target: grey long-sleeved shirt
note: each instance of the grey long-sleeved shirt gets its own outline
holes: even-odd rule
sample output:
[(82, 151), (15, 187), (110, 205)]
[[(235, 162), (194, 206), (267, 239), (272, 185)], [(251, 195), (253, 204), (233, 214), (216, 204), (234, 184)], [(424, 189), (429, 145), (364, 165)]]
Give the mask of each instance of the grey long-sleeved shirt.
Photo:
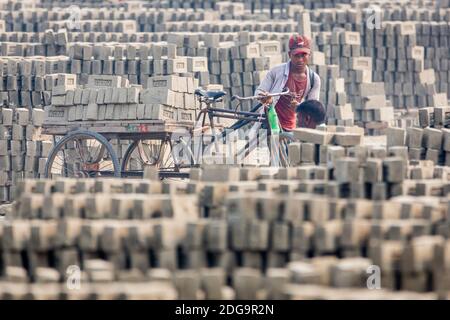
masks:
[[(285, 87), (289, 75), (290, 61), (276, 66), (269, 71), (264, 79), (260, 84), (256, 90), (254, 95), (257, 95), (263, 91), (271, 93), (277, 93), (282, 92)], [(312, 70), (306, 66), (308, 74), (306, 86), (307, 90), (302, 101), (298, 102), (300, 103), (306, 100), (319, 100), (320, 90), (321, 81), (319, 75)], [(312, 72), (314, 77), (314, 85), (311, 89), (310, 78), (310, 72)], [(279, 96), (273, 98), (273, 106), (278, 102)]]

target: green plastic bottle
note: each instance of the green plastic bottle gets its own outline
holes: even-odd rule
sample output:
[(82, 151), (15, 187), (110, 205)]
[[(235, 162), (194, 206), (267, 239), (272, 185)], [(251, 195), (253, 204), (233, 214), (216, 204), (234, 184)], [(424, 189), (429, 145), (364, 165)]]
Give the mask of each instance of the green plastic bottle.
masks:
[(277, 114), (274, 106), (272, 105), (270, 105), (268, 109), (268, 120), (271, 130), (271, 132), (276, 134), (280, 133), (281, 129), (280, 128)]

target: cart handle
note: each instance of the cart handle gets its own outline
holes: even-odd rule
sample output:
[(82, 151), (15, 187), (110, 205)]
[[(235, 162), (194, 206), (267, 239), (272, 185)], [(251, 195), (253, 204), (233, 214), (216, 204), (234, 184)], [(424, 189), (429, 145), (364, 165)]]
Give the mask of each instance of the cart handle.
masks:
[(240, 101), (249, 100), (256, 100), (267, 97), (281, 96), (290, 94), (290, 90), (287, 88), (286, 90), (280, 93), (271, 93), (263, 96), (259, 95), (252, 96), (246, 97), (241, 97), (237, 95), (233, 95), (231, 98), (232, 101), (236, 99)]

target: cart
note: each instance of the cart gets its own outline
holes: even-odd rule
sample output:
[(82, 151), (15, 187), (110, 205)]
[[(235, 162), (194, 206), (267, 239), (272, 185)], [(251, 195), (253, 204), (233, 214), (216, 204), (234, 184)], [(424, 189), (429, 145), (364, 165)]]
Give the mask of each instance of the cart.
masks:
[[(165, 120), (140, 120), (90, 121), (62, 123), (46, 123), (43, 130), (44, 134), (52, 135), (55, 145), (49, 155), (45, 168), (45, 178), (52, 178), (56, 176), (71, 177), (125, 177), (142, 176), (145, 166), (153, 166), (158, 167), (160, 178), (187, 178), (190, 174), (181, 170), (199, 165), (199, 159), (202, 155), (193, 150), (191, 141), (185, 141), (181, 133), (202, 134), (202, 151), (206, 146), (217, 146), (218, 141), (226, 138), (227, 131), (214, 122), (214, 118), (225, 118), (238, 120), (235, 124), (225, 129), (238, 130), (246, 125), (256, 123), (268, 128), (267, 115), (267, 104), (260, 104), (249, 111), (240, 111), (217, 108), (213, 107), (226, 93), (222, 91), (206, 91), (198, 89), (195, 93), (201, 102), (207, 106), (199, 111), (195, 128), (193, 122), (180, 122)], [(276, 154), (281, 160), (282, 166), (289, 166), (289, 160), (287, 154), (287, 145), (293, 140), (292, 136), (281, 133), (276, 135), (277, 144), (269, 143), (270, 154)], [(120, 142), (126, 140), (131, 141), (120, 162), (111, 142), (115, 139)], [(260, 137), (256, 136), (237, 152), (245, 158), (255, 149), (256, 140)], [(233, 96), (237, 101), (254, 100), (259, 97), (245, 97)], [(203, 133), (209, 130), (212, 135), (209, 142), (205, 143)], [(184, 159), (180, 159), (178, 153), (181, 149), (185, 154)], [(270, 94), (270, 96), (290, 94), (286, 92)], [(269, 140), (274, 137), (269, 127), (268, 134)]]
[[(188, 173), (182, 172), (172, 156), (172, 134), (179, 131), (192, 129), (192, 123), (187, 123), (164, 120), (150, 120), (128, 121), (120, 120), (116, 121), (85, 121), (78, 123), (46, 124), (42, 133), (53, 136), (54, 146), (49, 155), (45, 168), (45, 178), (52, 178), (56, 176), (71, 177), (125, 177), (142, 176), (145, 166), (156, 166), (159, 170), (160, 178), (175, 177), (183, 178), (188, 177)], [(113, 140), (119, 142), (125, 140), (131, 141), (122, 158), (118, 156), (113, 147)]]

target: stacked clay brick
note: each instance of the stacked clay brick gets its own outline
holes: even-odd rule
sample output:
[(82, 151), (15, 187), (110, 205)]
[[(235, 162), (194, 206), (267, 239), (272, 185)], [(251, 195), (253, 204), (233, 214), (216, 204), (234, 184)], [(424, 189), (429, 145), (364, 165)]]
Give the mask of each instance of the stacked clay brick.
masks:
[[(373, 57), (373, 81), (384, 81), (387, 97), (395, 108), (404, 108), (434, 106), (440, 106), (448, 102), (442, 95), (448, 92), (447, 86), (448, 72), (448, 52), (446, 44), (448, 43), (448, 21), (449, 11), (444, 4), (440, 11), (435, 11), (415, 5), (411, 8), (395, 6), (381, 6), (381, 29), (369, 29), (365, 24), (374, 11), (364, 10), (364, 6), (357, 8), (344, 7), (333, 9), (316, 10), (311, 14), (312, 30), (316, 32), (330, 31), (334, 28), (344, 28), (349, 31), (355, 31), (361, 34), (361, 55)], [(435, 2), (429, 7), (434, 9)]]
[[(448, 127), (449, 31), (449, 2), (440, 0), (441, 10), (435, 10), (436, 1), (410, 1), (407, 6), (383, 5), (383, 30), (370, 30), (364, 26), (366, 3), (348, 5), (348, 1), (266, 1), (185, 1), (171, 0), (158, 3), (135, 2), (101, 5), (96, 1), (54, 1), (0, 2), (0, 84), (1, 109), (0, 138), (0, 201), (10, 200), (16, 193), (18, 200), (0, 225), (0, 298), (7, 299), (177, 299), (334, 299), (338, 298), (431, 299), (450, 297), (449, 191), (450, 139)], [(293, 131), (297, 141), (288, 145), (292, 167), (286, 169), (220, 166), (191, 169), (189, 181), (123, 180), (25, 180), (15, 187), (20, 179), (42, 173), (51, 145), (38, 138), (44, 107), (55, 123), (79, 126), (85, 121), (107, 126), (108, 121), (191, 120), (198, 106), (193, 99), (193, 89), (200, 85), (219, 84), (230, 94), (250, 95), (271, 66), (287, 61), (287, 39), (294, 30), (312, 36), (315, 44), (310, 66), (322, 77), (320, 99), (327, 107), (329, 125), (318, 130), (300, 129)], [(394, 115), (388, 99), (397, 112), (416, 107), (418, 121), (386, 130)], [(62, 30), (70, 13), (59, 8), (74, 4), (83, 7), (80, 30)], [(381, 267), (381, 290), (367, 290), (368, 271), (374, 265)], [(387, 145), (365, 144), (363, 129), (352, 125), (365, 126), (366, 133), (387, 133)], [(81, 270), (81, 290), (71, 290), (67, 285), (69, 273)], [(128, 148), (128, 141), (112, 142), (120, 155)]]
[[(151, 56), (155, 59), (160, 59), (156, 52), (154, 56), (151, 49), (144, 50), (144, 54), (139, 54), (139, 61), (131, 62), (134, 65), (130, 66), (127, 60), (131, 59), (128, 51), (133, 52), (133, 47), (128, 44), (122, 51), (119, 45), (118, 54), (111, 52), (115, 59), (121, 59), (120, 52), (126, 52), (125, 61), (115, 61), (113, 67), (109, 66), (114, 63), (104, 59), (109, 57), (103, 53), (108, 51), (108, 47), (117, 47), (117, 44), (111, 44), (102, 50), (93, 48), (94, 53), (100, 51), (101, 58), (94, 56), (94, 61), (89, 61), (89, 49), (86, 49), (86, 45), (75, 45), (75, 49), (69, 44), (67, 50), (71, 59), (69, 67), (72, 73), (77, 73), (82, 84), (88, 74), (109, 73), (111, 69), (116, 74), (126, 73), (133, 84), (145, 84), (142, 75), (146, 72), (153, 72), (151, 60), (149, 67), (145, 60), (149, 58), (143, 55), (149, 51)], [(137, 41), (150, 41), (148, 35), (138, 40), (134, 33), (135, 29), (126, 27), (118, 28), (108, 22), (108, 16), (94, 8), (94, 9), (86, 11), (81, 15), (82, 23), (82, 32), (76, 32), (65, 33), (61, 28), (64, 21), (63, 17), (67, 16), (67, 13), (53, 10), (45, 16), (41, 12), (37, 12), (37, 16), (40, 22), (48, 28), (53, 28), (57, 33), (57, 43), (67, 44), (68, 41)], [(175, 31), (181, 28), (179, 31), (187, 31), (185, 25), (181, 25), (178, 21), (184, 19), (193, 20), (205, 20), (205, 26), (210, 26), (215, 17), (206, 15), (200, 17), (196, 17), (194, 12), (187, 11), (175, 14), (174, 10), (162, 11), (161, 15), (157, 9), (147, 13), (142, 16), (137, 13), (141, 7), (139, 3), (135, 6), (131, 5), (126, 7), (127, 11), (123, 12), (113, 11), (111, 15), (120, 19), (119, 23), (132, 22), (126, 19), (133, 19), (153, 23), (160, 27), (160, 31), (168, 30)], [(236, 75), (233, 77), (232, 86), (227, 86), (226, 79), (224, 79), (224, 86), (231, 94), (231, 88), (234, 88), (233, 92), (240, 93), (254, 91), (255, 87), (262, 75), (257, 75), (253, 80), (253, 73), (250, 78), (248, 75), (244, 75), (243, 72), (263, 71), (276, 64), (282, 61), (278, 58), (272, 59), (269, 65), (265, 62), (261, 63), (257, 61), (251, 65), (246, 62), (244, 71), (244, 64), (239, 60), (234, 63), (236, 66)], [(199, 37), (195, 35), (190, 36), (180, 44), (175, 34), (169, 33), (163, 38), (171, 44), (176, 43), (179, 49), (184, 49), (187, 55), (193, 56), (191, 64), (195, 67), (191, 72), (200, 73), (196, 75), (200, 80), (200, 85), (206, 85), (210, 82), (205, 64), (199, 66), (198, 55), (206, 55), (196, 49), (202, 49), (204, 53), (208, 47), (198, 47), (198, 41)], [(44, 43), (51, 42), (53, 33), (49, 29), (44, 37), (38, 33), (33, 40), (41, 43), (32, 43), (33, 47), (42, 45)], [(238, 10), (239, 4), (232, 4), (233, 10), (227, 5), (218, 7), (218, 12), (226, 12), (228, 10), (235, 16), (242, 14), (242, 8)], [(266, 22), (260, 27), (255, 26), (255, 30), (280, 31), (275, 27), (274, 29), (270, 22)], [(223, 26), (223, 32), (236, 31), (243, 30), (239, 24), (232, 30), (227, 29), (230, 25), (229, 21), (224, 21)], [(278, 53), (279, 44), (275, 44), (276, 51), (267, 52), (267, 55), (273, 56)], [(22, 51), (12, 49), (3, 54), (10, 54), (13, 52), (22, 56)], [(244, 45), (250, 41), (244, 37), (239, 39), (239, 45)], [(175, 27), (168, 26), (163, 28), (165, 19), (169, 24), (173, 23)], [(12, 21), (7, 30), (14, 30), (14, 24)], [(164, 54), (170, 58), (174, 55), (172, 54), (169, 47), (169, 52)], [(273, 44), (268, 43), (264, 45), (270, 49)], [(240, 59), (240, 56), (233, 54), (234, 57)], [(213, 33), (221, 30), (209, 30)], [(88, 34), (87, 31), (93, 31), (97, 34), (92, 33)], [(216, 71), (212, 76), (219, 76)], [(11, 38), (11, 35), (6, 34), (5, 36)], [(37, 23), (31, 19), (30, 23)], [(157, 67), (154, 74), (158, 74)], [(27, 7), (30, 11), (33, 6)], [(246, 57), (243, 51), (242, 58)], [(105, 64), (103, 67), (98, 63)], [(116, 73), (115, 67), (119, 68)], [(123, 33), (117, 33), (121, 31), (126, 31)], [(27, 46), (27, 42), (22, 45)], [(243, 65), (239, 69), (239, 64)], [(82, 77), (83, 72), (86, 75)], [(129, 66), (131, 70), (127, 70)], [(225, 14), (224, 19), (227, 18)]]
[(178, 74), (191, 74), (204, 72), (208, 72), (208, 66), (207, 59), (202, 57), (194, 57), (178, 56), (175, 44), (165, 43), (139, 44), (127, 44), (122, 45), (117, 43), (101, 44), (81, 44), (75, 43), (69, 47), (69, 55), (71, 58), (71, 73), (79, 75), (79, 84), (86, 84), (88, 75), (114, 75), (127, 77), (131, 84), (141, 84), (145, 86), (149, 75), (154, 76)]
[[(29, 58), (2, 56), (0, 60), (0, 182), (0, 203), (14, 201), (15, 190), (18, 180), (25, 178), (38, 177), (44, 170), (46, 159), (52, 144), (41, 136), (41, 128), (44, 118), (43, 106), (51, 104), (51, 94), (48, 86), (47, 73), (57, 72), (62, 65), (57, 63), (62, 59), (50, 57), (37, 57)], [(9, 43), (3, 43), (1, 51), (11, 54), (10, 50), (15, 48)]]
[(441, 107), (435, 108), (429, 107), (419, 109), (418, 117), (420, 125), (407, 128), (389, 128), (387, 134), (387, 145), (397, 147), (404, 148), (408, 155), (409, 159), (414, 160), (431, 160), (434, 164), (450, 166), (450, 131), (448, 128), (450, 124), (450, 107)]
[(85, 86), (77, 86), (76, 76), (72, 74), (59, 74), (53, 78), (55, 83), (52, 89), (52, 105), (45, 108), (46, 112), (46, 125), (62, 125), (78, 121), (116, 121), (120, 124), (120, 120), (170, 120), (182, 122), (194, 122), (196, 115), (197, 104), (194, 97), (195, 79), (187, 77), (169, 76), (154, 76), (147, 79), (147, 88), (143, 89), (141, 85), (130, 85), (128, 80), (120, 76), (98, 75), (89, 75), (88, 82)]
[[(429, 106), (439, 106), (446, 103), (443, 96), (446, 88), (446, 70), (445, 41), (445, 27), (440, 25), (438, 29), (424, 27), (411, 28), (411, 23), (405, 22), (395, 22), (395, 28), (392, 28), (388, 21), (384, 24), (385, 28), (382, 30), (365, 30), (368, 28), (361, 28), (362, 22), (362, 8), (354, 9), (350, 9), (344, 6), (340, 9), (336, 9), (337, 15), (325, 15), (333, 11), (330, 9), (318, 9), (314, 11), (313, 20), (320, 19), (330, 20), (324, 25), (332, 26), (342, 26), (347, 28), (347, 26), (361, 32), (362, 38), (361, 54), (373, 56), (373, 80), (377, 81), (384, 80), (386, 88), (386, 95), (394, 107)], [(401, 36), (397, 39), (392, 39), (392, 32), (409, 33), (420, 28), (421, 35), (419, 43), (430, 44), (430, 36), (436, 33), (435, 29), (439, 32), (439, 46), (431, 49), (423, 63), (427, 69), (433, 67), (439, 68), (438, 81), (433, 88), (434, 80), (431, 70), (427, 70), (423, 75), (411, 74), (411, 71), (415, 68), (420, 68), (420, 61), (415, 64), (412, 69), (410, 67), (411, 63), (415, 58), (408, 53), (406, 59), (402, 58), (403, 53), (402, 43), (408, 42), (406, 49), (414, 49), (415, 39), (411, 34)], [(142, 15), (138, 17), (137, 13), (142, 7), (140, 3), (124, 7), (128, 10), (123, 13), (114, 13), (114, 15), (126, 20), (135, 19), (139, 21), (148, 21), (155, 24), (155, 18), (159, 22), (166, 20), (170, 23), (180, 24), (176, 22), (185, 19), (189, 20), (194, 18), (197, 11), (193, 11), (185, 10), (176, 14), (168, 9), (167, 14), (156, 14), (156, 12), (149, 12), (150, 16)], [(97, 32), (97, 35), (84, 33), (69, 33), (68, 38), (71, 41), (86, 41), (89, 35), (91, 41), (103, 41), (109, 39), (108, 41), (136, 41), (148, 41), (150, 37), (144, 33), (142, 38), (134, 33), (116, 33), (114, 28), (102, 30), (101, 26), (93, 31), (108, 31), (106, 32)], [(222, 4), (214, 8), (221, 13), (221, 19), (229, 29), (199, 30), (196, 31), (215, 32), (219, 32), (231, 35), (230, 31), (250, 30), (259, 31), (255, 26), (246, 27), (240, 28), (231, 27), (227, 20), (230, 14), (234, 17), (241, 15), (243, 11), (242, 7), (238, 8), (236, 3)], [(372, 111), (364, 115), (355, 114), (355, 118), (362, 123), (372, 122), (368, 127), (368, 133), (383, 133), (383, 130), (391, 119), (392, 114), (389, 107), (380, 111), (377, 118), (383, 120), (368, 120), (373, 118)], [(190, 44), (199, 42), (203, 37), (200, 33), (199, 37), (194, 35), (190, 36), (187, 42), (183, 41), (184, 54), (190, 55), (194, 53), (201, 56), (205, 55), (205, 47), (199, 46), (197, 49)], [(297, 28), (306, 32), (307, 30), (302, 26), (304, 15), (302, 15), (302, 19), (297, 19), (299, 14), (299, 8), (295, 8), (295, 11), (292, 6), (286, 9), (288, 17), (297, 21)], [(98, 19), (107, 21), (108, 17), (100, 13), (93, 8), (90, 13), (81, 18), (89, 25), (89, 19), (93, 17)], [(386, 20), (403, 19), (405, 14), (400, 15), (393, 9), (385, 8)], [(238, 87), (235, 83), (244, 82), (244, 80), (234, 79), (234, 85), (227, 88), (235, 88), (234, 92), (249, 92), (249, 84), (244, 84)], [(282, 43), (283, 62), (286, 58), (285, 40), (289, 34), (278, 33), (275, 38)], [(424, 10), (413, 9), (416, 14), (406, 13), (407, 18), (413, 20), (419, 19), (419, 12), (422, 18)], [(212, 16), (204, 15), (199, 17), (206, 26), (211, 26)], [(200, 84), (205, 85), (209, 82), (204, 70), (200, 76)], [(389, 43), (398, 43), (402, 49), (398, 49), (396, 53), (389, 51), (396, 51), (388, 47)], [(383, 67), (388, 65), (391, 67), (385, 67), (393, 72), (389, 75), (379, 74)], [(158, 41), (163, 38), (173, 42), (173, 38), (170, 33), (160, 36)], [(212, 74), (210, 70), (210, 77), (213, 83), (217, 83), (217, 70)], [(172, 32), (187, 27), (177, 26), (178, 27), (161, 29), (160, 31), (169, 30)], [(139, 75), (130, 74), (131, 78), (138, 79), (137, 83), (142, 84)], [(61, 19), (63, 15), (54, 14), (51, 18), (57, 21)], [(396, 65), (395, 72), (401, 81), (396, 81), (392, 67)], [(323, 94), (327, 97), (323, 100), (328, 105), (330, 100), (326, 94)], [(353, 109), (362, 107), (353, 102)], [(201, 9), (199, 13), (205, 13), (209, 9)], [(438, 19), (444, 19), (445, 15), (441, 13)], [(345, 119), (335, 119), (338, 120), (352, 120), (347, 115)], [(63, 35), (58, 42), (64, 43)], [(239, 37), (234, 37), (233, 41), (239, 41)], [(358, 91), (353, 91), (355, 96), (358, 97)], [(220, 61), (215, 60), (214, 62), (209, 62), (210, 65)], [(412, 75), (416, 80), (408, 80)], [(136, 83), (134, 79), (130, 79), (131, 83)], [(232, 82), (228, 79), (222, 79), (226, 82)], [(336, 122), (333, 116), (331, 124)], [(351, 22), (344, 24), (345, 19)], [(339, 92), (340, 98), (344, 92)], [(75, 69), (79, 68), (75, 62)], [(337, 102), (334, 106), (341, 106)], [(402, 75), (405, 71), (409, 74)], [(347, 82), (352, 78), (346, 78)], [(331, 58), (327, 54), (327, 59)], [(224, 83), (226, 88), (228, 83)], [(395, 90), (396, 95), (392, 95)], [(282, 32), (291, 32), (286, 30)], [(437, 92), (443, 92), (438, 95)], [(357, 22), (361, 22), (359, 26)], [(155, 37), (154, 33), (151, 37)], [(247, 5), (245, 8), (249, 9)], [(262, 28), (264, 30), (270, 30)], [(395, 81), (395, 87), (393, 81)]]
[[(251, 96), (264, 78), (268, 70), (282, 62), (281, 49), (279, 41), (259, 41), (255, 43), (250, 43), (250, 36), (248, 32), (240, 32), (237, 41), (226, 43), (221, 47), (216, 38), (211, 38), (209, 50), (210, 54), (209, 58), (210, 64), (211, 82), (214, 83), (222, 84), (229, 97), (233, 95), (246, 96)], [(243, 104), (243, 110), (249, 110), (252, 102), (248, 101)]]
[[(382, 133), (381, 129), (386, 128), (394, 119), (393, 108), (388, 106), (386, 100), (383, 83), (372, 83), (372, 58), (360, 56), (361, 48), (360, 33), (354, 32), (334, 30), (333, 32), (326, 32), (320, 33), (317, 37), (318, 49), (326, 55), (325, 63), (339, 66), (340, 76), (345, 80), (345, 92), (338, 94), (336, 100), (331, 100), (328, 98), (327, 104), (333, 106), (338, 113), (342, 110), (348, 109), (345, 105), (346, 100), (353, 107), (354, 119), (360, 126), (365, 127), (368, 133)], [(337, 79), (336, 75), (331, 79)], [(347, 119), (352, 119), (348, 115)]]
[(0, 48), (1, 56), (48, 56), (46, 57), (64, 55), (66, 54), (67, 34), (64, 29), (59, 30), (55, 32), (52, 30), (46, 30), (41, 33), (27, 32), (13, 32), (2, 30), (0, 21), (0, 38), (2, 42)]
[(450, 98), (450, 91), (448, 87), (448, 83), (450, 67), (450, 58), (448, 52), (448, 45), (450, 40), (448, 36), (450, 25), (449, 27), (448, 21), (430, 22), (423, 22), (416, 24), (416, 35), (418, 44), (424, 47), (424, 53), (425, 59), (424, 64), (425, 68), (431, 68), (435, 69), (436, 81), (436, 92), (447, 92), (447, 97)]
[[(403, 180), (404, 187), (416, 181), (416, 186), (382, 202), (336, 195), (332, 197), (321, 194), (319, 183), (332, 188), (332, 182), (322, 178), (310, 180), (306, 174), (308, 167), (297, 167), (295, 171), (282, 169), (277, 172), (255, 167), (240, 168), (214, 166), (193, 170), (191, 181), (179, 182), (173, 181), (110, 179), (101, 180), (85, 179), (27, 180), (22, 182), (18, 191), (20, 200), (0, 228), (3, 261), (0, 288), (2, 298), (61, 299), (139, 298), (232, 299), (317, 298), (321, 299), (366, 297), (435, 299), (448, 297), (448, 209), (444, 194), (420, 190), (422, 180)], [(374, 264), (381, 268), (381, 290), (367, 290), (368, 268)], [(71, 290), (66, 286), (71, 265), (80, 267), (81, 290)], [(354, 179), (354, 173), (344, 163), (335, 179)], [(385, 180), (397, 173), (387, 172)], [(355, 158), (340, 158), (343, 163)], [(449, 180), (440, 180), (443, 186)]]
[(21, 179), (38, 177), (38, 173), (43, 172), (47, 156), (52, 145), (49, 141), (42, 141), (41, 134), (41, 128), (44, 118), (44, 110), (36, 108), (32, 109), (28, 108), (12, 108), (0, 107), (0, 203), (12, 201), (14, 198), (16, 186)]
[(0, 97), (2, 105), (11, 107), (40, 108), (51, 104), (51, 96), (52, 74), (69, 72), (68, 65), (69, 58), (64, 56), (52, 57), (40, 57), (0, 57)]
[(340, 77), (339, 72), (340, 69), (338, 65), (328, 64), (325, 61), (325, 53), (318, 51), (312, 53), (311, 67), (319, 76), (321, 80), (321, 84), (319, 100), (323, 103), (326, 109), (327, 119), (327, 124), (332, 125), (339, 125), (352, 126), (354, 123), (354, 113), (351, 104), (347, 103), (347, 96), (345, 88), (345, 79)]
[[(383, 30), (376, 30), (373, 46), (376, 47), (379, 42), (381, 32), (381, 39), (385, 38), (386, 44), (385, 55), (379, 54), (375, 63), (375, 71), (374, 78), (385, 83), (386, 92), (388, 97), (396, 108), (435, 106), (442, 106), (447, 104), (447, 98), (445, 93), (438, 94), (435, 85), (435, 71), (432, 69), (425, 69), (424, 47), (416, 46), (416, 31), (413, 23), (389, 23), (387, 22)], [(394, 34), (398, 34), (397, 38)]]

